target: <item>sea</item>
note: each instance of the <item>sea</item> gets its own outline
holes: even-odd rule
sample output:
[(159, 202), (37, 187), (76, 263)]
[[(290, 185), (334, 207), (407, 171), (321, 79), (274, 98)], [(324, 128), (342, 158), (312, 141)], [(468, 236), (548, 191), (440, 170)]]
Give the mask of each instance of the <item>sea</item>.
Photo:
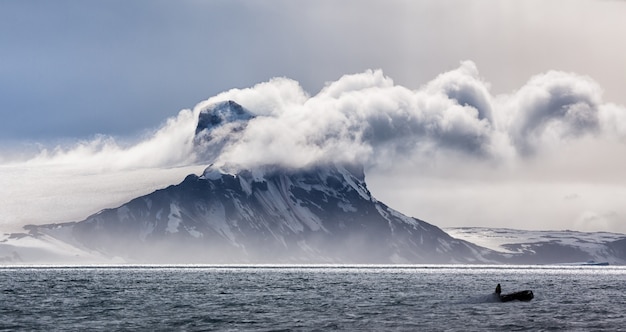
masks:
[[(7, 331), (250, 331), (588, 331), (626, 331), (626, 266), (506, 266), (446, 265), (356, 265), (275, 266), (259, 265), (249, 266), (150, 265), (140, 266), (0, 266), (0, 330)], [(499, 302), (494, 290), (500, 282), (503, 294), (526, 289), (534, 291), (534, 298), (529, 302)]]

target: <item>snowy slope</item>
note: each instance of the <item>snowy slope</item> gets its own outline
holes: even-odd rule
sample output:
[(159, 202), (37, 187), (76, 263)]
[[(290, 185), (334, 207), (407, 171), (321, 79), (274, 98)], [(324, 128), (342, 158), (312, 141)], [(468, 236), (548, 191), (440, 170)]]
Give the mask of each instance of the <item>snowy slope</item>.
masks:
[(39, 233), (50, 235), (62, 228), (72, 232), (73, 240), (81, 245), (109, 256), (119, 256), (134, 261), (229, 263), (234, 262), (269, 263), (291, 262), (300, 263), (480, 263), (495, 262), (489, 250), (452, 238), (440, 229), (423, 221), (405, 216), (373, 198), (366, 186), (362, 169), (331, 165), (304, 170), (287, 170), (275, 167), (229, 174), (209, 166), (202, 176), (189, 175), (182, 183), (133, 200), (117, 208), (104, 210), (80, 222), (31, 228)]
[(625, 246), (626, 234), (602, 232), (581, 232), (565, 230), (561, 231), (536, 231), (499, 228), (467, 227), (460, 228), (445, 228), (446, 232), (456, 238), (462, 239), (499, 252), (510, 254), (513, 261), (518, 263), (545, 264), (575, 263), (592, 261), (597, 262), (607, 262), (611, 264), (626, 264)]
[(124, 262), (122, 260), (112, 257), (108, 257), (98, 252), (89, 250), (82, 247), (73, 245), (68, 242), (61, 240), (62, 236), (59, 233), (54, 236), (42, 234), (36, 236), (25, 234), (7, 234), (0, 236), (0, 264), (112, 264)]

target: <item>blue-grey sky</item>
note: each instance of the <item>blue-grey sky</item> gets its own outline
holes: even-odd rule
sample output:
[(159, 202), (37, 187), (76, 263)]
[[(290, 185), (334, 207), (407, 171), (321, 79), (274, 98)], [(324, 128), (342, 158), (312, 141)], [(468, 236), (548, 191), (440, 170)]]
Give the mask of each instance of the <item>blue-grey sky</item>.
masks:
[(211, 102), (232, 98), (262, 117), (243, 133), (242, 144), (233, 144), (219, 157), (224, 161), (253, 165), (263, 162), (281, 162), (297, 166), (326, 158), (366, 162), (368, 182), (375, 197), (404, 213), (443, 226), (479, 226), (536, 229), (561, 229), (626, 231), (626, 181), (622, 171), (626, 168), (626, 42), (626, 2), (607, 0), (550, 0), (502, 1), (480, 0), (381, 1), (365, 0), (241, 1), (157, 0), (59, 1), (0, 0), (0, 211), (0, 231), (26, 224), (79, 220), (103, 208), (115, 206), (137, 196), (181, 180), (187, 173), (203, 171), (190, 144), (198, 111)]
[(626, 84), (626, 47), (622, 41), (625, 31), (626, 3), (618, 1), (355, 1), (164, 1), (158, 0), (112, 1), (18, 1), (2, 0), (0, 4), (0, 95), (0, 140), (47, 140), (56, 138), (89, 137), (97, 133), (123, 136), (140, 134), (147, 129), (154, 128), (181, 109), (192, 107), (198, 102), (227, 89), (248, 87), (278, 75), (295, 79), (311, 94), (316, 94), (326, 81), (334, 81), (342, 75), (361, 72), (367, 69), (381, 69), (397, 83), (415, 89), (440, 73), (457, 67), (461, 60), (473, 60), (496, 93), (517, 89), (533, 75), (552, 69), (576, 72), (594, 78), (605, 89), (605, 99), (626, 105), (623, 89)]

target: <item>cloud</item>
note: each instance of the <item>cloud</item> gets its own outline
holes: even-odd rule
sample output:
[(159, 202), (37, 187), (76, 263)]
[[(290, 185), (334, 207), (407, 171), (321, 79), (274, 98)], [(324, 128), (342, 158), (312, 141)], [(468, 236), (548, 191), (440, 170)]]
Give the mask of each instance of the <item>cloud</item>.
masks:
[(416, 91), (397, 85), (380, 70), (369, 70), (359, 74), (347, 75), (327, 84), (317, 95), (309, 96), (297, 82), (284, 78), (274, 79), (247, 89), (234, 89), (209, 99), (196, 107), (196, 113), (214, 103), (230, 99), (235, 100), (257, 115), (250, 123), (239, 139), (226, 146), (215, 162), (250, 167), (266, 164), (280, 164), (292, 167), (303, 167), (317, 163), (340, 162), (356, 162), (375, 166), (398, 159), (446, 158), (451, 155), (497, 162), (521, 160), (559, 149), (573, 141), (589, 136), (619, 139), (626, 133), (624, 107), (603, 103), (601, 88), (590, 78), (576, 74), (554, 71), (532, 77), (527, 84), (510, 94), (493, 95), (490, 91), (490, 84), (481, 77), (475, 64), (465, 60), (457, 69), (442, 74)]
[(563, 140), (577, 137), (596, 132), (599, 128), (599, 108), (601, 104), (601, 88), (589, 78), (569, 73), (551, 71), (545, 74), (533, 77), (528, 83), (513, 95), (509, 97), (506, 103), (513, 117), (509, 133), (519, 152), (523, 154), (528, 154), (540, 148), (542, 144), (557, 144)]
[(624, 107), (612, 103), (608, 103), (600, 106), (598, 117), (602, 131), (606, 135), (618, 141), (626, 141), (626, 111)]
[[(274, 78), (249, 88), (229, 90), (201, 102), (192, 110), (182, 110), (156, 130), (132, 143), (123, 144), (108, 136), (100, 136), (65, 147), (46, 148), (25, 163), (31, 165), (62, 165), (99, 171), (114, 171), (147, 168), (163, 168), (212, 163), (247, 168), (271, 164), (299, 168), (322, 163), (339, 162), (360, 163), (372, 168), (407, 161), (417, 165), (434, 164), (442, 166), (464, 160), (515, 165), (526, 159), (538, 158), (588, 138), (605, 146), (620, 146), (626, 138), (626, 112), (623, 106), (602, 102), (602, 89), (590, 78), (572, 73), (552, 71), (532, 77), (523, 87), (509, 94), (494, 95), (472, 61), (463, 61), (458, 68), (441, 74), (420, 88), (413, 90), (396, 84), (380, 70), (368, 70), (362, 73), (347, 75), (327, 84), (315, 95), (310, 95), (296, 81), (286, 78)], [(211, 133), (213, 140), (223, 142), (218, 153), (208, 153), (202, 150), (216, 146), (197, 143), (194, 138), (199, 113), (224, 100), (234, 100), (256, 116), (234, 134), (228, 125)]]
[[(491, 154), (491, 139), (494, 129), (490, 120), (491, 106), (485, 83), (481, 85), (473, 63), (465, 62), (459, 69), (447, 75), (443, 75), (425, 88), (415, 91), (396, 85), (379, 70), (369, 70), (360, 74), (346, 75), (334, 82), (330, 82), (315, 96), (309, 97), (296, 82), (285, 79), (275, 79), (250, 89), (232, 90), (214, 97), (199, 105), (200, 109), (224, 99), (233, 99), (259, 116), (250, 122), (241, 139), (226, 148), (216, 162), (251, 167), (264, 164), (281, 164), (293, 167), (303, 167), (317, 163), (340, 162), (377, 163), (381, 155), (391, 158), (418, 153), (437, 154), (441, 149), (470, 154), (485, 155)], [(458, 85), (450, 84), (456, 77), (459, 81)]]
[(491, 85), (481, 79), (476, 65), (470, 61), (464, 61), (458, 69), (440, 75), (434, 80), (428, 84), (427, 88), (432, 94), (442, 93), (450, 99), (454, 100), (460, 105), (472, 107), (478, 111), (478, 118), (492, 121), (492, 97), (489, 91)]
[(609, 210), (603, 213), (599, 213), (592, 211), (586, 211), (581, 214), (576, 220), (574, 227), (578, 229), (621, 229), (622, 231), (626, 231), (626, 229), (623, 225), (623, 220), (622, 222), (624, 216), (615, 211)]
[(94, 172), (126, 170), (142, 168), (168, 168), (188, 165), (194, 163), (196, 159), (193, 142), (194, 132), (197, 121), (197, 114), (189, 110), (181, 110), (177, 116), (169, 119), (158, 129), (133, 143), (118, 143), (114, 137), (99, 135), (91, 140), (83, 140), (69, 146), (43, 147), (36, 156), (24, 162), (27, 166), (64, 166), (82, 169), (90, 169)]
[(100, 135), (91, 140), (54, 147), (43, 147), (34, 155), (8, 153), (5, 158), (0, 158), (0, 182), (3, 187), (0, 192), (0, 232), (20, 231), (20, 226), (31, 223), (36, 224), (80, 220), (104, 208), (117, 206), (133, 198), (181, 181), (188, 173), (200, 173), (204, 166), (196, 165), (196, 154), (194, 150), (193, 138), (196, 121), (196, 115), (191, 110), (183, 110), (175, 117), (169, 119), (158, 129), (131, 143), (120, 142), (112, 137)]

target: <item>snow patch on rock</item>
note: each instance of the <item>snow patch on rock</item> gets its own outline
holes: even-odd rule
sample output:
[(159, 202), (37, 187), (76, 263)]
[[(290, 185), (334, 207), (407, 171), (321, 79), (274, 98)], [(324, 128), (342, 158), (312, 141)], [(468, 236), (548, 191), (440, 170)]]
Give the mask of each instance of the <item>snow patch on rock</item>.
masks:
[(180, 208), (174, 203), (170, 203), (170, 212), (168, 216), (168, 221), (166, 231), (168, 233), (176, 233), (178, 232), (178, 228), (181, 222), (182, 221)]

